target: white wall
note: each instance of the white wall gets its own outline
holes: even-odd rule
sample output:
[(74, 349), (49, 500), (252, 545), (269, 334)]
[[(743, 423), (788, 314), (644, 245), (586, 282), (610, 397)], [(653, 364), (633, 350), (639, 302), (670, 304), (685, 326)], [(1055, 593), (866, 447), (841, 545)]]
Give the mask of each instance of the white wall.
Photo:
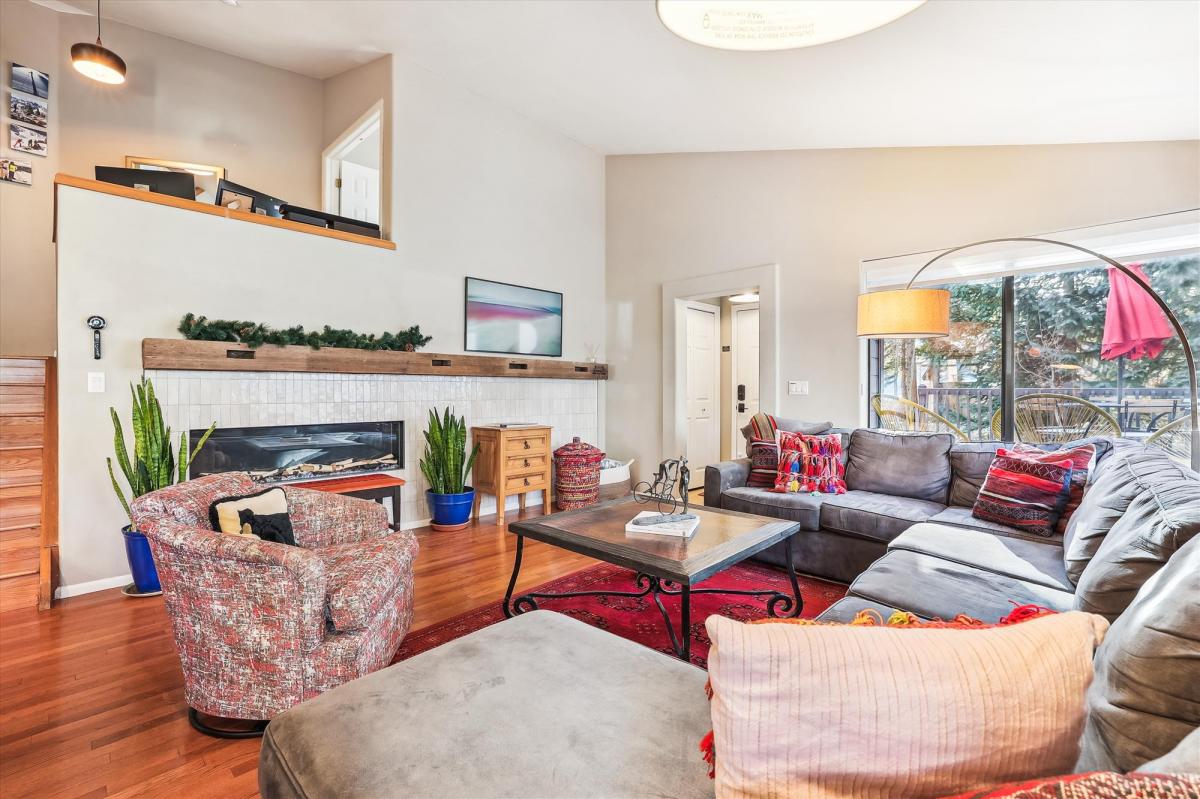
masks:
[(782, 407), (762, 409), (793, 417), (855, 425), (862, 402), (858, 384), (859, 343), (854, 334), (859, 259), (927, 250), (994, 236), (1026, 235), (1200, 206), (1200, 142), (1187, 141), (1091, 145), (802, 151), (610, 157), (607, 161), (607, 283), (608, 355), (612, 376), (607, 386), (608, 448), (614, 458), (635, 458), (647, 468), (676, 453), (660, 452), (662, 421), (661, 284), (766, 263), (780, 264), (779, 381), (809, 380), (812, 394), (802, 397), (783, 396)]
[[(274, 324), (331, 325), (378, 332), (418, 325), (434, 338), (429, 350), (454, 353), (463, 351), (464, 276), (473, 275), (565, 292), (564, 358), (584, 360), (587, 342), (604, 343), (604, 160), (597, 153), (402, 62), (395, 66), (392, 229), (399, 248), (392, 252), (69, 188), (59, 190), (59, 306), (61, 483), (72, 495), (60, 504), (62, 579), (68, 590), (98, 586), (127, 572), (119, 531), (123, 519), (103, 467), (112, 445), (109, 405), (125, 419), (129, 414), (128, 384), (140, 375), (140, 341), (146, 337), (174, 337), (179, 318), (188, 310), (216, 318), (242, 318)], [(107, 392), (86, 394), (86, 372), (97, 369), (82, 320), (94, 312), (109, 319), (100, 369), (107, 374)], [(603, 386), (597, 387), (596, 445), (604, 444)]]

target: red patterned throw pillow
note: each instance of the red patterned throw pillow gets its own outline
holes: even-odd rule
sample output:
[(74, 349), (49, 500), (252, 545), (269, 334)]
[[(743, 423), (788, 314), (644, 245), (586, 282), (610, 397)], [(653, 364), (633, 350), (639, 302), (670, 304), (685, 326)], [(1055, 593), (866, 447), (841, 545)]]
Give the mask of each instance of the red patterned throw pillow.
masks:
[(1071, 459), (1060, 459), (1054, 462), (1045, 462), (1000, 448), (989, 469), (972, 511), (973, 517), (995, 522), (1044, 537), (1052, 536), (1069, 494), (1073, 468)]
[(1012, 452), (1024, 458), (1041, 462), (1056, 462), (1066, 459), (1071, 461), (1072, 467), (1069, 495), (1062, 513), (1056, 524), (1056, 533), (1064, 534), (1070, 518), (1079, 506), (1088, 486), (1090, 468), (1096, 457), (1096, 447), (1092, 444), (1085, 444), (1070, 448), (1047, 452), (1032, 446), (1017, 443)]
[(1089, 772), (1008, 784), (959, 794), (943, 799), (1135, 799), (1139, 797), (1158, 799), (1193, 799), (1200, 794), (1200, 776), (1185, 774), (1153, 774), (1133, 772), (1126, 774), (1110, 772)]
[(768, 414), (759, 412), (750, 419), (750, 440), (747, 447), (747, 453), (750, 463), (750, 470), (746, 486), (772, 488), (775, 484), (779, 459), (779, 446), (777, 440), (778, 427), (775, 418)]
[(842, 450), (840, 434), (814, 435), (779, 431), (777, 435), (780, 450), (776, 477), (773, 490), (782, 493), (820, 493), (845, 494), (844, 467), (840, 457)]

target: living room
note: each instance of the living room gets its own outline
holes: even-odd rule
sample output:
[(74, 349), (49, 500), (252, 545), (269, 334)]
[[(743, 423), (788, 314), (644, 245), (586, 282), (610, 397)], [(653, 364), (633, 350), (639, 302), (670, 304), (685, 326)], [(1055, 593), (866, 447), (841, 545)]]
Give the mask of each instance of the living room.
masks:
[(0, 189), (0, 792), (6, 796), (1200, 796), (1199, 481), (1195, 355), (1200, 329), (1200, 2), (663, 0), (492, 3), (329, 0), (2, 0), (0, 42), (10, 126)]

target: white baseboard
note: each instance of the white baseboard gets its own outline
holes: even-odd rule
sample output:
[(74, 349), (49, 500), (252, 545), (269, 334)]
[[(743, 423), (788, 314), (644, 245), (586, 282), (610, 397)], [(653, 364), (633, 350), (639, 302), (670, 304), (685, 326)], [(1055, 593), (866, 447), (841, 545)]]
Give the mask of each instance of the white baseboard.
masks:
[(55, 592), (55, 599), (62, 599), (124, 586), (132, 582), (132, 575), (126, 574), (118, 576), (69, 585), (60, 585)]

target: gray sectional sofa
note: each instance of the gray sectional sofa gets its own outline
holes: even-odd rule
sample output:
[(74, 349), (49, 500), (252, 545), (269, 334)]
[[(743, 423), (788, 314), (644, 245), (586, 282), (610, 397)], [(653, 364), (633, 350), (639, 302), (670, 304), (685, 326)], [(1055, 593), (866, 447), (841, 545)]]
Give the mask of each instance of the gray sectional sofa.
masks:
[[(803, 571), (852, 580), (848, 594), (819, 618), (847, 622), (861, 609), (903, 609), (925, 617), (949, 618), (961, 613), (994, 622), (1019, 602), (1096, 612), (1113, 622), (1098, 652), (1078, 770), (1136, 770), (1200, 772), (1200, 476), (1145, 447), (1112, 441), (1092, 473), (1091, 486), (1063, 536), (1043, 540), (969, 519), (970, 504), (992, 457), (989, 447), (956, 445), (940, 436), (901, 436), (858, 430), (847, 435), (848, 494), (815, 499), (740, 490), (746, 467), (736, 463), (711, 467), (706, 475), (706, 503), (803, 521), (794, 549), (768, 557), (791, 556)], [(263, 797), (501, 796), (712, 797), (696, 747), (709, 726), (703, 671), (550, 611), (537, 611), (495, 625), (329, 692), (278, 716), (268, 727), (259, 766)]]

